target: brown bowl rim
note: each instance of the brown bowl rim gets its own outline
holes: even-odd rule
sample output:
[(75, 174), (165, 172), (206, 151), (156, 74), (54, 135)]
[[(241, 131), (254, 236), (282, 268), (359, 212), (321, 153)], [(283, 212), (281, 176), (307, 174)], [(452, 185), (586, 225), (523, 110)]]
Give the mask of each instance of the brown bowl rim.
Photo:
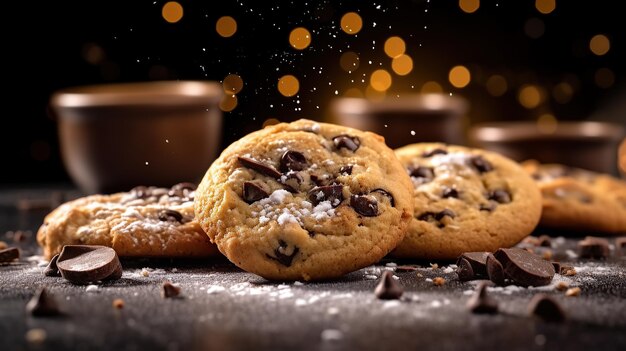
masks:
[(359, 115), (366, 113), (391, 112), (423, 111), (432, 112), (454, 112), (461, 115), (467, 112), (469, 105), (466, 99), (459, 96), (452, 96), (441, 93), (428, 93), (424, 94), (402, 94), (398, 97), (388, 97), (379, 101), (356, 97), (342, 97), (334, 98), (331, 104), (332, 109), (335, 113)]
[(478, 124), (469, 128), (469, 136), (473, 141), (488, 142), (505, 142), (544, 139), (561, 139), (609, 140), (620, 141), (624, 136), (624, 128), (617, 124), (608, 122), (594, 121), (571, 121), (559, 122), (554, 132), (550, 133), (543, 132), (539, 130), (536, 122), (522, 121), (514, 122), (495, 122)]

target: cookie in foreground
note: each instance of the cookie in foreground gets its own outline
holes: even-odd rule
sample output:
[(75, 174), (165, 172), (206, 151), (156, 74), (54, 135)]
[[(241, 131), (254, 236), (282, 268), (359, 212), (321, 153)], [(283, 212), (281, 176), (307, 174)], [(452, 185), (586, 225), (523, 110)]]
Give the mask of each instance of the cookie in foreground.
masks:
[(217, 248), (213, 245), (198, 223), (194, 220), (193, 203), (195, 184), (182, 183), (169, 188), (137, 187), (129, 192), (118, 193), (110, 195), (93, 195), (77, 199), (64, 204), (47, 215), (37, 234), (37, 241), (43, 249), (45, 257), (49, 259), (60, 252), (64, 245), (101, 245), (111, 247), (122, 257), (152, 257), (163, 258), (186, 257), (207, 257), (219, 255)]
[(250, 134), (229, 146), (211, 166), (196, 192), (195, 210), (197, 219), (221, 252), (239, 267), (269, 279), (310, 280), (338, 277), (376, 262), (392, 250), (402, 239), (413, 212), (410, 179), (390, 148), (386, 146), (382, 137), (372, 133), (335, 125), (302, 120), (288, 124), (284, 123), (268, 127)]
[(477, 251), (494, 251), (502, 247), (511, 247), (533, 231), (539, 220), (541, 212), (541, 195), (534, 181), (517, 163), (503, 156), (489, 151), (436, 143), (419, 143), (396, 149), (396, 154), (410, 176), (413, 184), (412, 195), (415, 211), (405, 239), (393, 252), (394, 256), (427, 259), (454, 259), (464, 252)]

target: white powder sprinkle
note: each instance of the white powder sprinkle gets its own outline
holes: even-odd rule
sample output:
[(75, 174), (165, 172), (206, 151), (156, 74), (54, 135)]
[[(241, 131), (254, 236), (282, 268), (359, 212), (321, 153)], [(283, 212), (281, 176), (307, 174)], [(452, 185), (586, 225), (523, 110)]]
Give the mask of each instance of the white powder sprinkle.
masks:
[(446, 267), (443, 271), (443, 273), (453, 273), (454, 271), (454, 269), (450, 267)]
[(339, 309), (336, 307), (329, 307), (326, 312), (327, 314), (331, 315), (335, 315), (339, 314)]
[(296, 281), (292, 284), (295, 286), (302, 286), (305, 284), (299, 281)]
[(340, 340), (343, 338), (343, 334), (340, 330), (334, 329), (326, 329), (322, 331), (321, 335), (321, 339), (325, 341), (331, 341)]
[(207, 289), (207, 294), (215, 294), (223, 292), (226, 290), (223, 286), (215, 285), (210, 285)]
[(98, 290), (100, 288), (96, 285), (88, 285), (85, 290), (87, 292), (94, 292)]
[(370, 280), (375, 280), (379, 278), (375, 275), (368, 274), (364, 276), (364, 278)]

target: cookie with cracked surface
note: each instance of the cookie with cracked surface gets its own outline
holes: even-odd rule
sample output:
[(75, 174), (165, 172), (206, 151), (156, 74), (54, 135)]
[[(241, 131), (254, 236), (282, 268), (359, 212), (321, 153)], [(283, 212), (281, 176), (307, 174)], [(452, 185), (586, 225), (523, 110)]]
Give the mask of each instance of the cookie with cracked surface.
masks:
[(313, 280), (337, 277), (377, 262), (397, 245), (402, 239), (413, 212), (410, 194), (411, 181), (392, 151), (386, 146), (382, 137), (375, 134), (330, 124), (301, 120), (295, 122), (278, 124), (252, 133), (229, 146), (211, 166), (198, 188), (195, 202), (196, 218), (223, 254), (239, 267), (269, 279)]
[(38, 243), (43, 249), (45, 257), (49, 259), (60, 252), (64, 245), (101, 245), (112, 247), (121, 257), (159, 257), (163, 258), (184, 257), (206, 257), (220, 254), (194, 218), (193, 203), (196, 184), (180, 183), (171, 188), (137, 187), (129, 192), (118, 193), (110, 195), (93, 195), (77, 199), (64, 204), (47, 215), (37, 234)]
[(539, 220), (541, 211), (541, 197), (538, 189), (534, 182), (517, 163), (493, 152), (437, 143), (422, 143), (405, 146), (396, 150), (396, 154), (404, 166), (406, 173), (410, 175), (413, 185), (412, 192), (415, 210), (406, 238), (393, 253), (395, 256), (428, 259), (454, 259), (464, 252), (477, 251), (494, 251), (502, 247), (511, 247), (532, 232)]
[(540, 225), (547, 228), (615, 234), (626, 233), (626, 182), (606, 174), (602, 174), (558, 164), (541, 164), (535, 161), (526, 161), (522, 165), (538, 184), (543, 196), (543, 210)]

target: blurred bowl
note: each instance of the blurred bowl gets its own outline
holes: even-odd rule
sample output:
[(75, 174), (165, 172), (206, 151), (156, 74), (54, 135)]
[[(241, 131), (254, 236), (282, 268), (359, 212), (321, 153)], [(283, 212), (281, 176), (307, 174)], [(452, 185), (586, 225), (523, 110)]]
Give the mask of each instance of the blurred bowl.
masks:
[(558, 163), (604, 173), (616, 174), (616, 164), (618, 145), (624, 134), (623, 128), (619, 125), (602, 122), (560, 122), (551, 128), (543, 128), (535, 122), (502, 122), (477, 125), (470, 129), (469, 136), (470, 142), (473, 146), (498, 152), (515, 160), (522, 161), (529, 159), (534, 159), (543, 163)]
[(51, 108), (58, 122), (60, 144), (63, 161), (70, 175), (85, 193), (107, 193), (126, 190), (138, 185), (170, 186), (178, 182), (199, 180), (217, 155), (222, 131), (222, 115), (218, 106), (223, 93), (222, 86), (214, 82), (186, 81), (166, 81), (162, 82), (131, 83), (87, 86), (64, 89), (54, 93), (50, 100)]
[(468, 108), (468, 103), (464, 98), (442, 94), (411, 94), (387, 98), (380, 101), (374, 101), (361, 98), (338, 98), (332, 101), (330, 114), (333, 123), (339, 124), (377, 133), (385, 137), (386, 142), (392, 149), (418, 142), (444, 142), (452, 144), (464, 144), (465, 140), (464, 135), (463, 118)]

